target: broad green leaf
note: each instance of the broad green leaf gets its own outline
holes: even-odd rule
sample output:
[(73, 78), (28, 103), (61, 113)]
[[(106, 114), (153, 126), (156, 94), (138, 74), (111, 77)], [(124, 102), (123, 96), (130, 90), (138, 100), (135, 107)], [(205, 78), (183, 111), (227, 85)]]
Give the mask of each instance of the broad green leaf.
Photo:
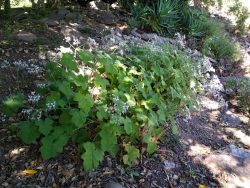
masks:
[(24, 143), (29, 144), (33, 143), (40, 135), (39, 130), (38, 132), (38, 127), (34, 124), (31, 122), (25, 121), (27, 122), (23, 122), (19, 125), (20, 129), (20, 132), (19, 130), (18, 136), (22, 139)]
[(42, 155), (43, 159), (45, 159), (46, 160), (56, 156), (59, 153), (63, 151), (63, 147), (67, 144), (69, 138), (65, 133), (63, 129), (59, 127), (56, 127), (53, 132), (49, 135), (43, 138), (41, 142), (42, 142), (42, 146), (40, 147), (40, 151)]
[(59, 118), (59, 123), (62, 125), (66, 125), (67, 126), (71, 124), (72, 115), (70, 114), (68, 110), (64, 111), (63, 111)]
[(98, 120), (100, 120), (107, 119), (109, 115), (107, 112), (107, 107), (102, 106), (98, 106), (97, 108), (98, 110), (96, 115), (97, 115)]
[(102, 150), (96, 147), (95, 144), (91, 143), (92, 142), (88, 142), (84, 144), (83, 145), (83, 146), (85, 150), (84, 154), (82, 156), (84, 169), (87, 171), (90, 171), (96, 169), (101, 161), (102, 161), (103, 157), (104, 154)]
[(109, 85), (109, 81), (107, 79), (103, 78), (98, 74), (97, 74), (95, 79), (94, 82), (95, 86), (105, 88)]
[(81, 87), (81, 90), (86, 90), (88, 87), (88, 80), (87, 76), (84, 76), (80, 75), (76, 77), (73, 81), (76, 85), (76, 86)]
[(131, 119), (127, 117), (126, 118), (124, 121), (124, 128), (127, 134), (131, 134), (133, 131), (133, 123)]
[(69, 82), (63, 81), (58, 87), (59, 91), (61, 91), (69, 100), (72, 96), (73, 98), (74, 92), (72, 90)]
[(8, 97), (3, 101), (3, 105), (2, 105), (1, 109), (4, 114), (10, 116), (14, 114), (12, 113), (17, 113), (19, 110), (24, 104), (24, 96), (21, 94), (15, 94), (17, 95), (13, 95)]
[(157, 147), (157, 144), (154, 142), (149, 142), (147, 145), (147, 151), (149, 154), (153, 154), (155, 151)]
[(91, 63), (94, 59), (93, 54), (87, 51), (80, 51), (79, 54), (81, 61), (82, 61), (87, 64)]
[(100, 134), (101, 140), (101, 147), (103, 151), (107, 151), (111, 153), (113, 155), (115, 155), (117, 151), (117, 137), (115, 133), (112, 128), (112, 126), (108, 125), (104, 125), (103, 124), (102, 129), (99, 134)]
[(50, 91), (49, 96), (46, 97), (46, 102), (48, 103), (56, 101), (57, 103), (58, 99), (59, 101), (61, 96), (60, 92), (54, 91)]
[(40, 133), (41, 133), (46, 136), (52, 131), (53, 127), (53, 120), (49, 118), (44, 119), (46, 120), (41, 120), (36, 122), (36, 124), (39, 128)]
[(130, 106), (133, 107), (137, 104), (136, 103), (134, 96), (131, 95), (127, 93), (124, 94), (127, 99)]
[(78, 71), (78, 68), (76, 63), (74, 59), (74, 55), (70, 53), (64, 53), (62, 58), (61, 60), (61, 64), (64, 65), (70, 70)]
[(94, 104), (94, 101), (92, 97), (90, 96), (92, 95), (87, 94), (85, 95), (81, 93), (77, 93), (75, 97), (75, 101), (79, 102), (78, 103), (79, 108), (85, 112), (86, 113), (88, 113), (90, 111)]
[(127, 154), (123, 156), (123, 160), (124, 164), (131, 165), (132, 165), (132, 164), (137, 162), (139, 157), (139, 150), (133, 146), (129, 145), (128, 144), (125, 148), (125, 150), (127, 153)]
[(86, 114), (83, 112), (79, 110), (75, 109), (71, 110), (70, 112), (72, 116), (71, 122), (77, 127), (79, 128), (83, 126), (84, 126), (84, 124), (86, 121)]
[(44, 137), (41, 141), (42, 145), (41, 144), (40, 150), (42, 157), (45, 160), (47, 160), (51, 158), (56, 156), (56, 152), (54, 151), (53, 144), (53, 136), (48, 136)]

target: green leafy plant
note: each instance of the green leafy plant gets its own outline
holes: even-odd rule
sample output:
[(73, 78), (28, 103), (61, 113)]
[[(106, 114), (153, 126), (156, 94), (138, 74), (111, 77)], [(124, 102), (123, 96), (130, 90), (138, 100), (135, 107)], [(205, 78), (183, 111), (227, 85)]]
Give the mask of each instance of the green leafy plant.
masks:
[(145, 16), (142, 18), (147, 26), (148, 26), (155, 32), (162, 34), (166, 33), (170, 35), (171, 35), (176, 32), (178, 26), (179, 18), (177, 7), (177, 5), (174, 1), (166, 0), (158, 0), (156, 4), (155, 2), (152, 7), (150, 5), (148, 8), (146, 16)]
[(235, 0), (234, 5), (230, 7), (229, 12), (230, 13), (234, 14), (237, 18), (236, 25), (236, 29), (239, 30), (240, 35), (241, 34), (245, 33), (246, 28), (246, 24), (245, 24), (247, 19), (249, 18), (250, 13), (247, 7), (243, 6), (242, 2), (238, 0)]
[(196, 37), (200, 39), (213, 36), (217, 36), (221, 34), (222, 32), (223, 25), (216, 20), (208, 18), (206, 14), (203, 12), (199, 12), (201, 11), (197, 12), (196, 11), (196, 15), (193, 14), (193, 18), (190, 20), (193, 20), (191, 24), (190, 23), (189, 33), (191, 36)]
[[(47, 85), (43, 87), (38, 87), (37, 92), (43, 97), (31, 106), (26, 106), (23, 110), (31, 114), (25, 120), (20, 123), (20, 130), (18, 135), (25, 143), (30, 144), (37, 140), (41, 145), (40, 150), (41, 154), (44, 159), (49, 159), (62, 152), (65, 145), (71, 141), (79, 144), (83, 163), (84, 169), (88, 171), (95, 169), (103, 159), (104, 153), (108, 153), (115, 157), (119, 151), (124, 164), (129, 165), (136, 163), (138, 161), (141, 147), (146, 147), (149, 154), (154, 153), (161, 138), (165, 133), (163, 125), (167, 123), (172, 126), (172, 130), (174, 134), (178, 134), (175, 122), (175, 116), (176, 112), (187, 107), (192, 107), (195, 103), (195, 88), (190, 87), (190, 82), (195, 82), (195, 78), (192, 74), (193, 66), (192, 61), (183, 53), (169, 46), (167, 46), (158, 51), (147, 49), (143, 49), (136, 47), (132, 48), (130, 56), (122, 57), (99, 52), (95, 55), (86, 51), (79, 51), (80, 63), (84, 63), (84, 70), (80, 69), (73, 55), (68, 53), (64, 54), (59, 63), (49, 63), (47, 69), (46, 77), (47, 81)], [(88, 74), (84, 73), (87, 69)]]
[(156, 32), (160, 34), (166, 34), (171, 35), (175, 33), (179, 28), (180, 27), (179, 22), (180, 22), (181, 14), (180, 15), (182, 5), (182, 1), (176, 0), (177, 1), (169, 0), (157, 0), (157, 1), (145, 4), (138, 2), (131, 8), (132, 17), (129, 20), (129, 24), (134, 27), (136, 26), (139, 27)]
[(12, 95), (6, 98), (3, 102), (1, 109), (3, 112), (4, 113), (9, 116), (14, 115), (12, 114), (17, 113), (20, 108), (23, 107), (24, 103), (24, 96), (21, 94), (15, 94), (17, 95)]
[(234, 94), (234, 96), (237, 100), (239, 109), (247, 115), (250, 116), (250, 79), (246, 77), (242, 77), (244, 78), (239, 78), (237, 79), (233, 78), (228, 80), (225, 86), (226, 89), (231, 89), (235, 91), (233, 94)]
[(225, 36), (213, 36), (205, 39), (203, 43), (203, 53), (214, 58), (221, 59), (226, 59), (234, 61), (238, 59), (240, 54), (240, 53), (236, 45), (232, 42)]

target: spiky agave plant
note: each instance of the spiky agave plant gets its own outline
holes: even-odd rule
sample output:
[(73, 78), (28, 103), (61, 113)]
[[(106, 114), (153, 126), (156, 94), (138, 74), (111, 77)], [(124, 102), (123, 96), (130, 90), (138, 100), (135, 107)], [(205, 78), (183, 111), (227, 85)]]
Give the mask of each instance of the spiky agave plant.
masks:
[(177, 31), (180, 18), (179, 17), (177, 5), (174, 1), (170, 0), (159, 0), (151, 6), (147, 6), (147, 14), (142, 18), (145, 22), (153, 31), (158, 33), (161, 34), (166, 34), (171, 35), (175, 33)]

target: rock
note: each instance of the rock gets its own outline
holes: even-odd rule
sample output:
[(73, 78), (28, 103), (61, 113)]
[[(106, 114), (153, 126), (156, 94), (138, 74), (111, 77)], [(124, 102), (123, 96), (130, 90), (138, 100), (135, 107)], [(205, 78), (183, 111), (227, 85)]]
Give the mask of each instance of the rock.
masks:
[(60, 17), (65, 17), (68, 13), (69, 15), (70, 11), (64, 8), (62, 8), (58, 10), (57, 13)]
[(77, 13), (68, 13), (65, 17), (65, 19), (69, 21), (70, 20), (75, 20), (79, 18), (79, 14)]
[(164, 163), (164, 168), (167, 170), (171, 170), (175, 168), (176, 168), (176, 164), (174, 162), (167, 160), (165, 160)]
[(250, 160), (250, 150), (243, 149), (235, 146), (234, 145), (230, 145), (228, 149), (228, 152), (232, 154), (232, 155), (236, 157), (243, 158), (245, 160)]
[(26, 42), (32, 43), (36, 41), (37, 39), (36, 35), (33, 34), (33, 33), (21, 31), (22, 32), (17, 32), (19, 33), (15, 34), (15, 38), (17, 38), (19, 40)]
[(125, 188), (122, 184), (114, 182), (115, 181), (111, 181), (109, 182), (103, 186), (105, 187), (103, 188)]
[(28, 13), (19, 13), (21, 14), (17, 14), (15, 17), (15, 20), (19, 20), (17, 21), (23, 20), (28, 18)]
[(155, 39), (155, 35), (153, 34), (151, 34), (143, 33), (141, 36), (142, 39), (146, 41), (149, 41)]
[(234, 126), (241, 125), (242, 121), (241, 120), (237, 115), (237, 114), (234, 113), (229, 110), (227, 110), (225, 114), (223, 114), (221, 118), (222, 118), (224, 122), (228, 123), (230, 125)]
[(109, 5), (108, 4), (103, 2), (104, 1), (97, 0), (95, 1), (93, 1), (89, 2), (88, 7), (88, 8), (98, 10), (107, 10), (107, 9)]
[(115, 15), (109, 12), (100, 12), (95, 15), (93, 16), (96, 17), (97, 21), (103, 24), (108, 25), (112, 25), (116, 24), (116, 19)]
[(44, 22), (50, 27), (55, 27), (59, 26), (60, 22), (59, 24), (59, 21), (53, 19), (49, 19)]

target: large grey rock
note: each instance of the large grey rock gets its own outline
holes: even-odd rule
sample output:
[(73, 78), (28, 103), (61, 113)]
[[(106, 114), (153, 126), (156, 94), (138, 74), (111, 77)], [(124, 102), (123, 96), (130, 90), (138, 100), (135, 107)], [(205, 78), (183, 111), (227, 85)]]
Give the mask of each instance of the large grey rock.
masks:
[(77, 20), (80, 16), (78, 13), (74, 12), (72, 13), (68, 13), (65, 17), (66, 20)]
[(124, 186), (119, 183), (113, 182), (115, 181), (111, 181), (109, 182), (103, 186), (105, 187), (103, 188), (126, 188)]
[(103, 24), (108, 25), (112, 25), (116, 24), (116, 19), (115, 15), (109, 12), (99, 12), (93, 16), (96, 17), (97, 21)]
[(15, 38), (17, 38), (19, 40), (26, 42), (32, 43), (36, 41), (37, 40), (37, 36), (32, 33), (23, 31), (22, 31), (20, 32), (19, 32), (15, 34)]
[(96, 0), (94, 1), (92, 1), (88, 3), (88, 8), (98, 10), (107, 10), (107, 9), (109, 5), (108, 4), (103, 2), (104, 1)]
[(58, 20), (50, 19), (49, 19), (44, 22), (50, 27), (56, 27), (60, 25), (58, 24), (60, 24)]

